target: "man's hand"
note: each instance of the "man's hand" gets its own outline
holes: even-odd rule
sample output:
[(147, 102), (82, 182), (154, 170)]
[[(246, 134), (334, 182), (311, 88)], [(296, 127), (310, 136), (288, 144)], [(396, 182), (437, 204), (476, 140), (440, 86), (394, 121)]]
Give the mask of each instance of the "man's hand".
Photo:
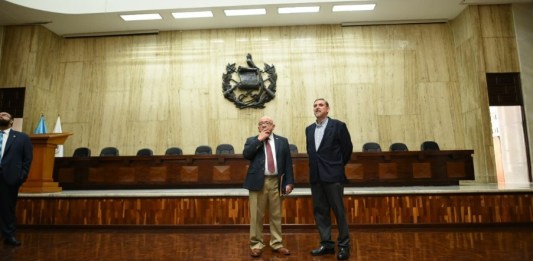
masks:
[(264, 141), (266, 138), (270, 136), (271, 132), (271, 130), (269, 129), (264, 129), (259, 133), (258, 138), (260, 141)]
[(286, 195), (290, 194), (293, 190), (293, 185), (286, 185), (285, 192)]

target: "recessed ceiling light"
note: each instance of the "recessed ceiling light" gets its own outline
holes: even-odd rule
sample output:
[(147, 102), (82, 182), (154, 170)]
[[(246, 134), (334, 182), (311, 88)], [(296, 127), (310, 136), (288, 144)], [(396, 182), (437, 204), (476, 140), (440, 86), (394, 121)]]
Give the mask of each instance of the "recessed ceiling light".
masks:
[(162, 18), (159, 13), (154, 13), (152, 14), (140, 14), (124, 15), (120, 15), (123, 20), (126, 21), (130, 21), (149, 20), (161, 20)]
[(360, 4), (356, 5), (334, 5), (332, 11), (334, 12), (353, 11), (370, 11), (375, 9), (376, 4)]
[(172, 13), (172, 14), (175, 19), (192, 18), (196, 18), (213, 17), (213, 15), (212, 11), (197, 11), (193, 12), (176, 12)]
[(256, 15), (265, 15), (266, 13), (266, 9), (262, 8), (260, 9), (247, 9), (229, 10), (224, 10), (225, 15), (228, 16), (237, 16)]
[(300, 13), (314, 13), (319, 12), (320, 8), (319, 6), (308, 6), (304, 7), (284, 7), (278, 8), (278, 13), (281, 14)]

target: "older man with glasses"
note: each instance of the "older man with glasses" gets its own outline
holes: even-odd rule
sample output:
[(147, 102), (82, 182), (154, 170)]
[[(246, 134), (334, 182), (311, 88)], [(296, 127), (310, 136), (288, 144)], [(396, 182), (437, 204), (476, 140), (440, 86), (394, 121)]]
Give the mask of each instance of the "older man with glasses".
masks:
[(259, 134), (248, 138), (245, 143), (243, 153), (244, 158), (250, 160), (250, 163), (243, 187), (249, 190), (250, 228), (250, 248), (252, 257), (260, 257), (265, 246), (262, 233), (265, 210), (268, 207), (270, 225), (270, 232), (271, 236), (269, 245), (274, 252), (286, 255), (290, 255), (290, 251), (284, 246), (282, 241), (281, 220), (281, 196), (291, 193), (293, 189), (293, 183), (292, 161), (288, 139), (274, 134), (273, 132), (275, 125), (271, 117), (264, 116), (259, 119), (258, 128)]

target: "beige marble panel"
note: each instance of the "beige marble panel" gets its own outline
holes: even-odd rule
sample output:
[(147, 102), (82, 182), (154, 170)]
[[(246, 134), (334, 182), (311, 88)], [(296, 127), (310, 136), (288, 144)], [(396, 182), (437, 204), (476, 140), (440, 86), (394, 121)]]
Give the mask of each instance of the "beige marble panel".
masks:
[[(3, 46), (4, 40), (4, 30), (5, 32), (4, 28), (5, 28), (4, 26), (0, 26), (0, 46)], [(2, 59), (2, 49), (4, 48), (0, 48), (0, 62)]]
[(481, 31), (482, 37), (515, 37), (511, 5), (487, 5), (483, 6), (476, 6), (479, 13), (479, 20)]
[(496, 38), (483, 38), (484, 54), (486, 65), (486, 72), (516, 72), (520, 71), (518, 60), (516, 45), (516, 39), (513, 37), (500, 37)]
[(9, 27), (5, 28), (4, 37), (2, 61), (0, 65), (1, 74), (0, 79), (0, 86), (4, 87), (20, 87), (27, 86), (28, 79), (33, 75), (34, 69), (34, 63), (30, 63), (33, 54), (30, 50), (32, 36), (34, 35), (35, 27), (25, 26), (18, 26), (16, 27)]
[(414, 151), (420, 150), (420, 146), (422, 142), (419, 138), (422, 130), (421, 125), (422, 123), (419, 115), (395, 115), (391, 116), (380, 116), (378, 120), (379, 128), (378, 128), (380, 144), (382, 146), (382, 150), (387, 150), (392, 143), (400, 142), (406, 144), (409, 150)]
[[(512, 5), (514, 24), (515, 30), (516, 32), (518, 56), (520, 57), (519, 62), (521, 77), (521, 82), (522, 86), (533, 86), (533, 59), (523, 59), (523, 57), (533, 57), (533, 45), (531, 44), (533, 41), (533, 28), (531, 25), (531, 14), (533, 14), (533, 3), (527, 4), (516, 4)], [(533, 111), (533, 88), (523, 88), (522, 90), (524, 103), (525, 115), (527, 127), (527, 132), (529, 137), (528, 142), (529, 150), (531, 153), (533, 146), (533, 121), (533, 114), (527, 112)], [(530, 157), (530, 166), (533, 166), (533, 162)]]
[(470, 6), (451, 24), (454, 34), (457, 65), (459, 97), (453, 99), (461, 99), (461, 112), (463, 116), (464, 141), (459, 140), (460, 135), (454, 135), (459, 145), (464, 142), (463, 146), (474, 149), (476, 182), (496, 182), (496, 175), (491, 130), (490, 115), (489, 117), (486, 72), (505, 72), (514, 68), (516, 52), (512, 46), (512, 33), (501, 33), (511, 27), (501, 24), (509, 24), (506, 17), (508, 6)]

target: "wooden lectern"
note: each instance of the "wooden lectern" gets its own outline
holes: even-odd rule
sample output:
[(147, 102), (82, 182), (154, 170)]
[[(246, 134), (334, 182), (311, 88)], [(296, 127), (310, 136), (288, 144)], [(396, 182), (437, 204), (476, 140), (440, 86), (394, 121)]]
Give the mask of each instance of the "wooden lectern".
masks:
[(47, 133), (45, 134), (35, 134), (29, 135), (33, 146), (33, 159), (28, 178), (19, 191), (23, 193), (61, 192), (62, 189), (57, 182), (53, 182), (53, 174), (55, 155), (55, 151), (58, 145), (64, 144), (64, 143), (68, 136), (72, 135), (72, 133)]

